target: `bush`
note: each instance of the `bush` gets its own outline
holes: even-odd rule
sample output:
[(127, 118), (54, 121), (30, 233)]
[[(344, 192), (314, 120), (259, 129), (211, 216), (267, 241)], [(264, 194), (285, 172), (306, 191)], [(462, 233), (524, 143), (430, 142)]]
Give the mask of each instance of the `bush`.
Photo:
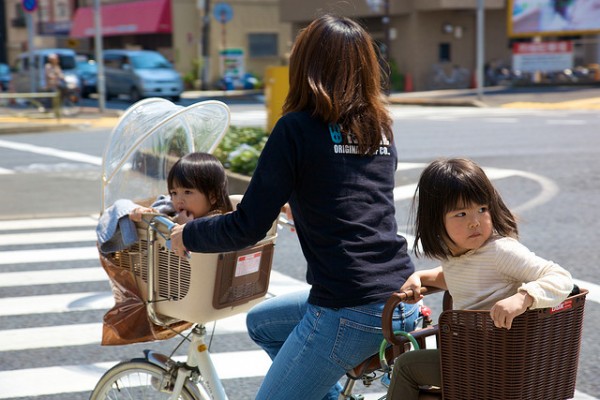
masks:
[(237, 127), (231, 126), (216, 150), (214, 154), (223, 164), (228, 169), (233, 172), (251, 176), (256, 167), (258, 159), (267, 140), (268, 136), (264, 129), (253, 127)]

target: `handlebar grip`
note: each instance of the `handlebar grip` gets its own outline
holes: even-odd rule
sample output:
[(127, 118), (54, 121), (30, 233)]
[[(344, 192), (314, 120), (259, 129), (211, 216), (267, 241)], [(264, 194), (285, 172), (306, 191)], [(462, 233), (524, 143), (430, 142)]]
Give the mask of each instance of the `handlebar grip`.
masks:
[[(408, 290), (404, 292), (395, 292), (391, 294), (386, 303), (382, 315), (382, 328), (385, 339), (390, 343), (396, 345), (401, 345), (402, 343), (395, 335), (392, 325), (393, 315), (394, 311), (399, 304), (400, 303), (414, 296), (413, 290)], [(420, 287), (420, 293), (424, 295), (441, 291), (442, 289), (431, 287)]]
[(163, 216), (157, 216), (153, 218), (153, 220), (160, 223), (166, 227), (169, 231), (171, 231), (175, 225), (178, 225), (167, 218)]

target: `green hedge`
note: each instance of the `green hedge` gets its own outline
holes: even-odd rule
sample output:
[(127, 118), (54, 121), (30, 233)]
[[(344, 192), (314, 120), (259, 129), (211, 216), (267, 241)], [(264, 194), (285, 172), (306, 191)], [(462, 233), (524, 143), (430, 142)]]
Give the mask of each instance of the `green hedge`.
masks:
[(257, 164), (258, 158), (267, 140), (268, 136), (267, 132), (263, 129), (255, 127), (239, 127), (231, 126), (218, 147), (213, 154), (222, 162), (225, 167), (233, 172), (251, 176), (255, 169)]

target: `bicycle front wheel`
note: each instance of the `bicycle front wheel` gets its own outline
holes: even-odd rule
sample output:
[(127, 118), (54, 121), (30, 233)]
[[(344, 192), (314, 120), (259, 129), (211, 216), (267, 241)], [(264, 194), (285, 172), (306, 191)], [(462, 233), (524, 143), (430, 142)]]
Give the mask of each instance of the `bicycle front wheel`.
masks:
[[(168, 399), (172, 393), (164, 384), (168, 378), (167, 371), (162, 368), (143, 359), (138, 359), (120, 363), (108, 370), (102, 377), (94, 389), (89, 400), (111, 400), (128, 399), (161, 400)], [(184, 386), (179, 397), (180, 400), (201, 400), (196, 397), (193, 390), (187, 386), (192, 384), (189, 380)]]

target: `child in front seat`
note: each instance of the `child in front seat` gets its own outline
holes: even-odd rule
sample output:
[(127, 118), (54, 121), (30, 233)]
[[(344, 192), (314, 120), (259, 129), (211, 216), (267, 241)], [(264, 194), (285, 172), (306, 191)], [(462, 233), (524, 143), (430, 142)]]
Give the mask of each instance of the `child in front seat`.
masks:
[(141, 221), (143, 213), (159, 212), (158, 208), (171, 208), (176, 215), (175, 222), (183, 224), (196, 218), (211, 215), (226, 213), (232, 211), (232, 206), (227, 189), (228, 183), (224, 167), (216, 157), (208, 153), (194, 152), (181, 157), (173, 166), (169, 172), (167, 179), (168, 191), (170, 198), (170, 204), (168, 198), (161, 197), (149, 207), (138, 207), (132, 210), (129, 215), (130, 219), (137, 222)]

